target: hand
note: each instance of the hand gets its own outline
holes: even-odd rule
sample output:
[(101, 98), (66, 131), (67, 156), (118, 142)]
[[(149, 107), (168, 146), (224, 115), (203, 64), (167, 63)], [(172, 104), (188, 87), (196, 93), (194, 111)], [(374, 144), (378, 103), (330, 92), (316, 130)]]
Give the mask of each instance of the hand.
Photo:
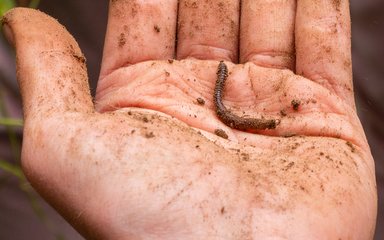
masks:
[[(7, 13), (3, 20), (5, 33), (16, 49), (19, 82), (24, 105), (25, 123), (22, 156), (23, 169), (31, 183), (77, 230), (89, 239), (371, 239), (374, 231), (377, 202), (373, 160), (354, 106), (352, 85), (349, 12), (346, 1), (242, 1), (241, 13), (238, 1), (161, 1), (149, 2), (120, 0), (111, 2), (102, 67), (94, 103), (90, 97), (84, 58), (75, 40), (53, 19), (38, 11), (23, 9), (15, 9)], [(275, 129), (246, 131), (232, 129), (220, 121), (214, 111), (213, 92), (219, 60), (224, 60), (230, 71), (224, 93), (224, 104), (234, 113), (251, 117), (277, 119), (279, 123)], [(216, 129), (226, 132), (228, 140), (216, 135)]]

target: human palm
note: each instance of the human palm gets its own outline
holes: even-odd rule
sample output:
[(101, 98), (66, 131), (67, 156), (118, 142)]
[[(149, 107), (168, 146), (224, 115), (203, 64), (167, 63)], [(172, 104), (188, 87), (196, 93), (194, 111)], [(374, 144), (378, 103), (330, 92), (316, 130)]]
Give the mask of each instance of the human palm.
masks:
[[(74, 226), (87, 238), (97, 239), (369, 239), (373, 234), (376, 206), (376, 198), (373, 161), (354, 108), (349, 55), (335, 49), (330, 42), (346, 38), (341, 34), (310, 51), (305, 47), (317, 39), (296, 36), (296, 59), (285, 52), (274, 55), (269, 53), (257, 54), (249, 43), (256, 40), (246, 28), (241, 30), (243, 48), (239, 49), (241, 64), (233, 64), (237, 56), (237, 34), (232, 34), (233, 28), (217, 30), (224, 33), (216, 41), (230, 41), (225, 51), (193, 43), (200, 39), (188, 32), (188, 21), (196, 6), (185, 1), (179, 8), (180, 19), (177, 60), (171, 60), (174, 48), (152, 46), (153, 39), (159, 34), (171, 30), (155, 24), (151, 33), (132, 29), (120, 23), (129, 21), (149, 21), (147, 17), (140, 18), (140, 8), (145, 14), (160, 6), (133, 5), (127, 1), (112, 1), (102, 69), (94, 104), (91, 99), (87, 85), (83, 57), (74, 40), (50, 18), (34, 11), (20, 9), (9, 12), (4, 21), (13, 34), (18, 57), (18, 73), (24, 103), (25, 121), (23, 149), (23, 169), (34, 187)], [(224, 102), (228, 109), (240, 116), (277, 119), (279, 123), (275, 129), (261, 130), (235, 130), (221, 122), (215, 112), (213, 94), (218, 63), (222, 59), (226, 60), (229, 74), (224, 93)], [(165, 34), (156, 44), (162, 46), (171, 40)], [(301, 34), (316, 34), (303, 23)], [(303, 16), (312, 4), (301, 4)], [(228, 135), (228, 139), (216, 135), (218, 128)], [(147, 40), (149, 44), (148, 50), (141, 47)], [(195, 21), (194, 29), (203, 31)], [(42, 28), (45, 32), (44, 40), (41, 36)], [(348, 43), (342, 50), (349, 50)], [(287, 49), (294, 50), (288, 43)]]

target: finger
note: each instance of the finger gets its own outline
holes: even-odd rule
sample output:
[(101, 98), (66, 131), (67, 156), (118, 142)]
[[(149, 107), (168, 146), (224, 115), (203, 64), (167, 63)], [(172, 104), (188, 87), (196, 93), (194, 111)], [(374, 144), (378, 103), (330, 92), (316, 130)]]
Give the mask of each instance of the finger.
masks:
[(351, 54), (351, 39), (350, 24), (349, 5), (348, 0), (325, 0), (321, 1), (303, 0), (297, 1), (296, 33), (296, 44), (297, 64), (296, 69), (297, 73), (314, 81), (322, 85), (353, 105), (353, 98)]
[(144, 1), (130, 0), (111, 0), (110, 3), (108, 23), (105, 41), (103, 58), (101, 72), (101, 78), (119, 67), (136, 63), (148, 60), (157, 60), (173, 58), (175, 51), (176, 21), (177, 17), (177, 0)]
[(199, 0), (195, 1), (183, 0), (179, 4), (178, 36), (177, 54), (177, 58), (180, 59), (191, 57), (199, 59), (220, 60), (224, 60), (238, 62), (238, 39), (239, 17), (239, 1), (231, 0), (233, 1), (209, 1)]
[(86, 112), (93, 111), (93, 106), (88, 84), (85, 63), (85, 59), (80, 50), (78, 45), (71, 35), (55, 20), (45, 14), (35, 10), (22, 8), (17, 8), (7, 12), (3, 18), (3, 25), (6, 36), (14, 46), (16, 50), (17, 66), (17, 75), (23, 100), (24, 116), (26, 121), (30, 118), (43, 118), (54, 114), (66, 112)]
[(240, 63), (252, 62), (260, 66), (276, 68), (280, 69), (285, 68), (293, 70), (295, 65), (294, 48), (294, 25), (296, 6), (296, 0), (271, 0), (267, 1), (259, 0), (243, 0), (242, 5), (240, 35)]

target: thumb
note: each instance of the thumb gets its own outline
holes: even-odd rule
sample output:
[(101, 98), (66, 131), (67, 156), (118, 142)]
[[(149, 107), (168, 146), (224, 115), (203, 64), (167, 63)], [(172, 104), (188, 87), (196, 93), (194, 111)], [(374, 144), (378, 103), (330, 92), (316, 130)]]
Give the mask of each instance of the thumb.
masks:
[(66, 112), (88, 112), (93, 111), (93, 104), (90, 94), (85, 64), (85, 59), (78, 45), (72, 36), (56, 20), (45, 14), (39, 11), (25, 8), (16, 8), (7, 12), (2, 19), (3, 27), (5, 36), (16, 49), (17, 75), (23, 102), (24, 117), (26, 122), (32, 119), (35, 120)]

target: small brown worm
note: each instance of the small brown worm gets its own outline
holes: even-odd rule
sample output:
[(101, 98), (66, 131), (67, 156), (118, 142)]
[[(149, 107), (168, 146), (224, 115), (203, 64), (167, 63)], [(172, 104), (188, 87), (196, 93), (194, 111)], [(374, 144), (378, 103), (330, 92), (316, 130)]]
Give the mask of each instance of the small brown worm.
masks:
[(223, 95), (223, 91), (225, 86), (225, 82), (228, 76), (228, 70), (226, 64), (222, 61), (219, 62), (217, 73), (217, 78), (214, 91), (214, 104), (216, 109), (216, 113), (218, 117), (223, 123), (232, 128), (240, 130), (254, 130), (275, 129), (279, 122), (279, 121), (274, 119), (254, 118), (250, 118), (240, 117), (230, 112), (224, 105), (222, 101)]

